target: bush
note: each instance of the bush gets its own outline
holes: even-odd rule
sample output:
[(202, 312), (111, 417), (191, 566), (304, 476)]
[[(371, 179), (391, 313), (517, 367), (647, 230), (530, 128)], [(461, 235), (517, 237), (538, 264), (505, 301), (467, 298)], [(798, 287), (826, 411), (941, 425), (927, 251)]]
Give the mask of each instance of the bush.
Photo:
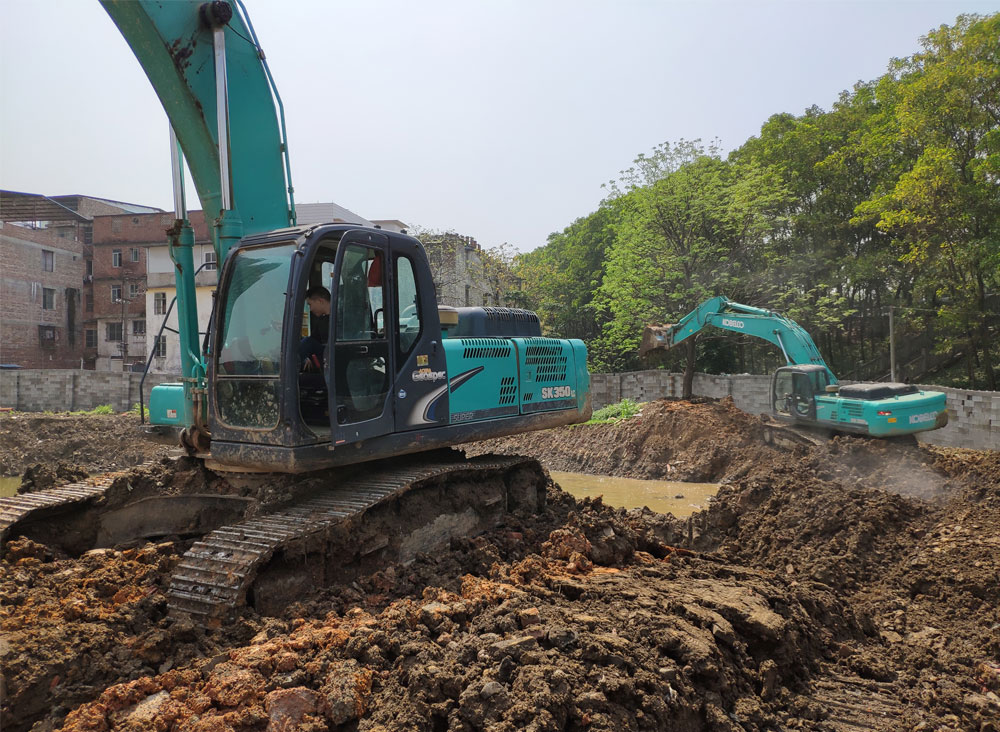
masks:
[(114, 411), (111, 405), (105, 404), (103, 405), (99, 405), (85, 413), (97, 415), (113, 414)]
[(137, 417), (143, 418), (148, 417), (148, 408), (142, 406), (137, 402), (132, 405), (129, 413)]
[(612, 423), (625, 420), (635, 416), (641, 411), (641, 404), (626, 398), (616, 404), (606, 406), (594, 412), (591, 419), (587, 424)]

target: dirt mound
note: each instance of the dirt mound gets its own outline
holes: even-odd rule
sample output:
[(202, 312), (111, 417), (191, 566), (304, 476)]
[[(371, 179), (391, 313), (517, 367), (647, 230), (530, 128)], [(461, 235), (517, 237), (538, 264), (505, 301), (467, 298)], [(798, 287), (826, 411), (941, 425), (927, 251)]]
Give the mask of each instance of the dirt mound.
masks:
[(877, 630), (878, 643), (843, 649), (841, 664), (862, 677), (892, 683), (893, 695), (949, 729), (996, 729), (979, 724), (1000, 716), (1000, 583), (1000, 454), (927, 447), (906, 447), (842, 437), (802, 458), (780, 460), (772, 469), (723, 486), (709, 509), (692, 519), (703, 531), (694, 542), (699, 549), (717, 552), (733, 563), (769, 569), (793, 581), (820, 582), (848, 602), (857, 614)]
[(155, 458), (167, 455), (172, 448), (149, 441), (144, 438), (138, 418), (131, 415), (43, 415), (16, 412), (0, 415), (0, 475), (7, 476), (19, 475), (32, 466), (40, 464), (54, 470), (57, 463), (67, 463), (91, 473), (125, 469)]
[(59, 462), (53, 465), (47, 465), (37, 464), (26, 469), (22, 477), (18, 493), (23, 494), (51, 488), (73, 482), (77, 482), (86, 479), (89, 474), (87, 470), (81, 466)]
[[(177, 554), (167, 544), (73, 561), (47, 559), (44, 547), (21, 542), (6, 557), (23, 574), (35, 569), (37, 602), (11, 602), (11, 629), (41, 625), (44, 646), (60, 652), (38, 659), (26, 637), (12, 635), (4, 671), (15, 709), (37, 709), (43, 698), (59, 702), (44, 718), (69, 730), (166, 729), (197, 721), (199, 728), (323, 729), (362, 722), (364, 729), (654, 729), (705, 730), (763, 729), (784, 724), (809, 709), (804, 682), (836, 644), (865, 636), (849, 609), (826, 588), (802, 584), (658, 544), (656, 557), (639, 549), (638, 535), (623, 522), (623, 514), (592, 500), (579, 504), (558, 491), (547, 514), (456, 546), (452, 557), (422, 557), (410, 567), (393, 566), (358, 583), (351, 606), (334, 610), (343, 590), (291, 608), (288, 617), (267, 620), (248, 613), (237, 632), (210, 639), (162, 616), (162, 577)], [(88, 638), (82, 650), (96, 662), (69, 671), (81, 637)], [(57, 578), (68, 577), (66, 596), (57, 596)], [(421, 585), (419, 575), (434, 575), (440, 586)], [(93, 701), (68, 710), (87, 693)], [(92, 594), (84, 610), (78, 592)], [(100, 691), (116, 673), (120, 683)], [(491, 561), (482, 574), (466, 573)], [(8, 718), (16, 730), (25, 718)]]
[(537, 458), (550, 470), (650, 479), (664, 479), (693, 482), (714, 482), (743, 475), (755, 466), (768, 462), (783, 453), (765, 444), (763, 421), (736, 408), (730, 397), (718, 401), (708, 400), (696, 403), (664, 399), (643, 405), (641, 413), (633, 418), (612, 424), (582, 425), (485, 441), (464, 446), (468, 454), (494, 453), (530, 455)]

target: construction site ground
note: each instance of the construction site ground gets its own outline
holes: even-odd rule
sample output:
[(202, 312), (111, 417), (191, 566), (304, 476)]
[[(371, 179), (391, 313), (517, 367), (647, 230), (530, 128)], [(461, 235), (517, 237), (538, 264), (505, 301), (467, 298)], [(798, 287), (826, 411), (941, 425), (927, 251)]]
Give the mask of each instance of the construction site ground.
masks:
[[(482, 536), (454, 541), (449, 551), (424, 556), (288, 602), (280, 616), (264, 617), (246, 608), (234, 622), (214, 631), (168, 616), (164, 592), (171, 570), (192, 540), (174, 537), (69, 555), (50, 545), (16, 537), (5, 545), (0, 563), (0, 657), (3, 730), (614, 730), (968, 730), (998, 732), (1000, 719), (1000, 452), (937, 448), (840, 437), (816, 446), (780, 449), (767, 445), (763, 423), (725, 401), (653, 401), (635, 418), (618, 424), (585, 425), (469, 446), (467, 451), (535, 455), (548, 469), (723, 484), (709, 507), (688, 519), (574, 499), (553, 484), (543, 513), (514, 519)], [(132, 417), (6, 415), (0, 415), (0, 473), (29, 473), (26, 488), (42, 487), (37, 476), (124, 469), (117, 491), (199, 492), (221, 485), (192, 461), (166, 458), (160, 446), (143, 443)]]

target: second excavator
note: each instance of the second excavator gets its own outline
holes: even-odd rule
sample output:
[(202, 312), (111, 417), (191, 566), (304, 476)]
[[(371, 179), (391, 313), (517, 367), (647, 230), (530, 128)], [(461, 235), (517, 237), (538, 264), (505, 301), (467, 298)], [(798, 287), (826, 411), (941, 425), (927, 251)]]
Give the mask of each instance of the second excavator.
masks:
[(640, 355), (655, 349), (668, 349), (694, 336), (705, 328), (712, 327), (762, 338), (779, 347), (787, 364), (772, 375), (770, 394), (771, 415), (780, 421), (834, 431), (855, 433), (882, 438), (908, 435), (944, 427), (948, 421), (945, 393), (919, 390), (915, 385), (896, 383), (881, 383), (841, 385), (824, 360), (810, 335), (797, 323), (774, 311), (741, 304), (720, 296), (706, 301), (674, 325), (648, 326), (643, 333)]

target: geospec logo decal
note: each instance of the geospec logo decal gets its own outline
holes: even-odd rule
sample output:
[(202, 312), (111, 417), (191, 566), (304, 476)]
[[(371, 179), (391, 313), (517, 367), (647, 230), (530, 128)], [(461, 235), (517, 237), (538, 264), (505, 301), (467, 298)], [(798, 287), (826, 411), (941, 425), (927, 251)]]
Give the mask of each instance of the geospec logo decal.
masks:
[(411, 377), (414, 382), (434, 382), (446, 379), (446, 371), (433, 371), (428, 368), (424, 368), (412, 372)]

